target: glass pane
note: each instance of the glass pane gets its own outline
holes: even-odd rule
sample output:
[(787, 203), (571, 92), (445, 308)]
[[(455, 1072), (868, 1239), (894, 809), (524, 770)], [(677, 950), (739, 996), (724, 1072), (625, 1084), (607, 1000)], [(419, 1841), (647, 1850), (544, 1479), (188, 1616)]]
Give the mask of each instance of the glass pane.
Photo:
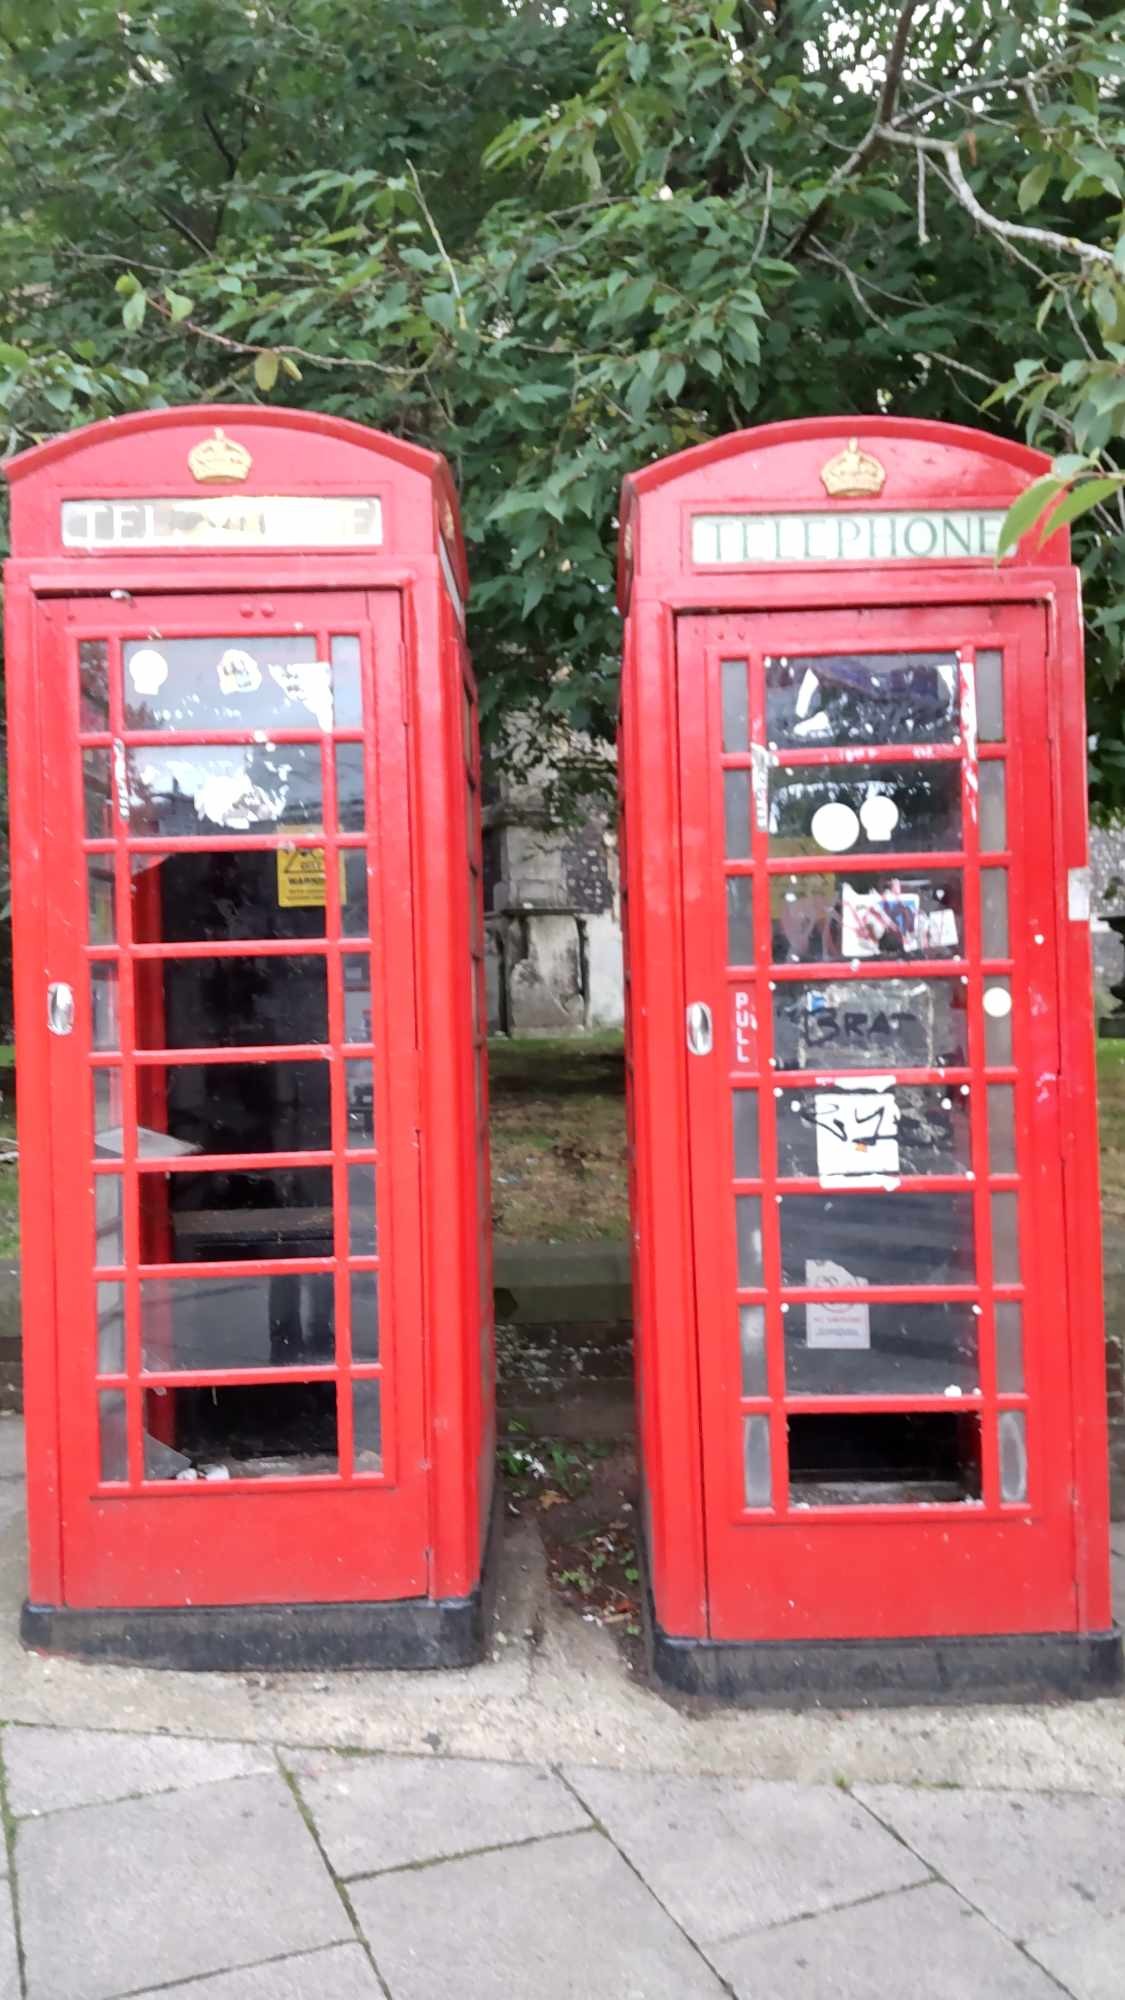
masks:
[(980, 847), (982, 852), (1003, 851), (1007, 844), (1005, 764), (1001, 761), (986, 761), (979, 765), (979, 827)]
[(330, 655), (334, 701), (334, 720), (336, 729), (361, 727), (363, 716), (360, 640), (354, 635), (336, 635), (330, 641)]
[[(144, 1262), (222, 1262), (264, 1258), (329, 1258), (334, 1252), (332, 1174), (328, 1167), (196, 1174), (189, 1172), (144, 1175), (146, 1244), (141, 1247)], [(149, 1246), (163, 1237), (171, 1247), (154, 1255)]]
[(126, 1426), (126, 1397), (123, 1391), (114, 1390), (98, 1393), (100, 1477), (103, 1481), (125, 1481), (128, 1476)]
[(1017, 1301), (996, 1301), (994, 1307), (996, 1335), (996, 1362), (997, 1388), (1000, 1394), (1022, 1393), (1025, 1387), (1022, 1334), (1022, 1309)]
[(88, 940), (91, 945), (116, 944), (114, 860), (110, 853), (87, 856), (88, 912)]
[(1003, 1411), (998, 1416), (998, 1437), (1001, 1499), (1004, 1503), (1015, 1504), (1026, 1502), (1028, 1494), (1028, 1467), (1026, 1437), (1026, 1419), (1021, 1411)]
[(350, 1277), (351, 1325), (352, 1358), (358, 1362), (376, 1362), (379, 1358), (379, 1317), (378, 1272), (351, 1272)]
[(110, 726), (108, 649), (105, 639), (79, 641), (78, 650), (80, 702), (80, 731), (93, 733), (108, 732)]
[(373, 1143), (375, 1137), (374, 1072), (373, 1066), (368, 1060), (345, 1060), (344, 1067), (347, 1111), (348, 1145), (355, 1147)]
[(723, 773), (725, 836), (724, 852), (728, 859), (749, 859), (751, 855), (750, 793), (750, 773), (746, 770), (727, 770)]
[(325, 730), (333, 728), (332, 667), (318, 658), (315, 634), (252, 636), (244, 633), (231, 637), (195, 637), (128, 642), (124, 647), (126, 728), (157, 729), (170, 733), (228, 729), (282, 729)]
[(114, 832), (112, 800), (110, 752), (105, 748), (84, 750), (82, 754), (85, 830), (87, 838), (98, 839), (112, 837)]
[(92, 1082), (95, 1150), (100, 1157), (120, 1157), (122, 1150), (122, 1073), (116, 1069), (94, 1069)]
[(336, 771), (338, 824), (341, 831), (362, 831), (365, 826), (365, 802), (364, 745), (360, 743), (343, 743), (336, 746)]
[(380, 1474), (383, 1468), (381, 1441), (381, 1382), (377, 1380), (356, 1380), (352, 1383), (354, 1463), (356, 1474)]
[(768, 1508), (771, 1502), (770, 1424), (767, 1416), (750, 1416), (743, 1419), (744, 1485), (745, 1506), (753, 1509)]
[(872, 1303), (850, 1300), (840, 1303), (792, 1304), (784, 1316), (786, 1389), (789, 1394), (828, 1395), (937, 1395), (973, 1392), (979, 1388), (978, 1319), (967, 1304)]
[[(284, 848), (275, 852), (252, 850), (133, 856), (132, 863), (132, 915), (134, 938), (140, 943), (312, 939), (325, 936), (326, 882), (323, 848)], [(363, 935), (368, 931), (366, 856), (364, 850), (345, 850), (339, 854), (342, 927), (346, 934)]]
[(237, 1385), (149, 1391), (145, 1398), (145, 1478), (187, 1481), (330, 1476), (338, 1471), (335, 1384), (278, 1382), (264, 1385)]
[(818, 872), (771, 876), (772, 951), (775, 962), (916, 957), (939, 958), (956, 957), (963, 947), (961, 872), (890, 875), (855, 873)]
[(961, 845), (961, 767), (957, 761), (910, 764), (806, 768), (771, 767), (769, 778), (769, 824), (771, 853), (775, 855), (956, 849)]
[(142, 1367), (151, 1372), (324, 1365), (335, 1358), (333, 1280), (331, 1273), (281, 1273), (270, 1276), (241, 1276), (232, 1271), (231, 1276), (141, 1280)]
[(734, 1147), (734, 1173), (736, 1179), (756, 1179), (759, 1174), (759, 1136), (758, 1095), (756, 1090), (740, 1090), (733, 1093), (732, 1100)]
[(735, 1198), (738, 1273), (738, 1286), (744, 1289), (762, 1286), (763, 1281), (761, 1211), (761, 1197), (740, 1195)]
[(783, 1069), (823, 1069), (828, 1065), (844, 1069), (963, 1066), (968, 1060), (966, 987), (958, 980), (913, 981), (881, 978), (823, 983), (778, 982), (773, 995), (775, 1061)]
[(271, 955), (147, 962), (137, 990), (150, 984), (149, 1004), (137, 1008), (137, 1047), (203, 1048), (328, 1042), (327, 969), (322, 956), (304, 955), (292, 958)]
[(120, 1266), (124, 1260), (123, 1217), (123, 1181), (119, 1175), (98, 1174), (94, 1179), (96, 1244), (95, 1264), (100, 1267)]
[(753, 963), (752, 880), (749, 876), (728, 876), (726, 880), (727, 910), (727, 951), (729, 965), (742, 965)]
[(1017, 1172), (1014, 1103), (1014, 1089), (1008, 1085), (988, 1085), (987, 1092), (989, 1150), (989, 1171), (995, 1175)]
[(985, 1044), (986, 1060), (990, 1065), (1009, 1066), (1012, 1061), (1011, 989), (1009, 980), (989, 978), (984, 986), (983, 1005), (985, 1020)]
[(89, 966), (91, 1022), (91, 1047), (95, 1050), (119, 1050), (118, 994), (118, 968), (115, 961), (94, 961)]
[(791, 1503), (795, 1506), (961, 1503), (981, 1498), (980, 1421), (975, 1414), (913, 1413), (899, 1414), (804, 1415), (791, 1417), (788, 1423)]
[(778, 1171), (783, 1177), (816, 1178), (833, 1185), (850, 1181), (968, 1173), (971, 1168), (970, 1099), (967, 1085), (948, 1091), (941, 1088), (888, 1084), (878, 1089), (850, 1088), (831, 1091), (787, 1090), (777, 1098)]
[(899, 653), (769, 659), (766, 663), (767, 729), (770, 742), (779, 746), (871, 743), (954, 742), (958, 726), (958, 677), (956, 657), (951, 654)]
[(349, 1237), (349, 1252), (354, 1255), (375, 1255), (377, 1251), (377, 1224), (375, 1167), (365, 1164), (348, 1168)]
[(366, 954), (349, 954), (343, 956), (344, 1006), (344, 1040), (349, 1043), (370, 1043), (373, 1037), (370, 957)]
[(243, 746), (160, 746), (130, 749), (126, 754), (129, 830), (135, 836), (173, 835), (178, 837), (276, 833), (322, 827), (321, 754), (318, 746), (307, 744), (252, 744)]
[(973, 1196), (941, 1192), (872, 1194), (786, 1195), (780, 1202), (783, 1283), (789, 1286), (842, 1289), (886, 1285), (902, 1286), (974, 1283)]
[(1003, 741), (1004, 734), (1003, 654), (998, 650), (983, 650), (976, 653), (975, 668), (977, 723), (978, 739), (983, 742)]
[(723, 661), (722, 666), (722, 719), (723, 751), (728, 752), (744, 752), (749, 747), (748, 693), (747, 663), (743, 661)]
[(1018, 1197), (1015, 1192), (994, 1192), (991, 1196), (993, 1251), (993, 1279), (996, 1284), (1018, 1284), (1020, 1280)]
[(767, 1392), (767, 1376), (765, 1307), (758, 1305), (740, 1305), (738, 1309), (740, 1339), (742, 1396), (747, 1397), (765, 1396)]
[(270, 1063), (147, 1066), (138, 1072), (138, 1107), (141, 1157), (150, 1158), (197, 1153), (264, 1153), (329, 1149), (331, 1142), (329, 1111), (329, 1065), (311, 1060)]
[(983, 869), (981, 873), (982, 956), (987, 959), (1008, 957), (1009, 949), (1008, 894), (1008, 877), (1006, 869)]
[(98, 1348), (98, 1372), (104, 1375), (120, 1374), (124, 1372), (125, 1360), (125, 1288), (121, 1283), (103, 1284), (96, 1285)]

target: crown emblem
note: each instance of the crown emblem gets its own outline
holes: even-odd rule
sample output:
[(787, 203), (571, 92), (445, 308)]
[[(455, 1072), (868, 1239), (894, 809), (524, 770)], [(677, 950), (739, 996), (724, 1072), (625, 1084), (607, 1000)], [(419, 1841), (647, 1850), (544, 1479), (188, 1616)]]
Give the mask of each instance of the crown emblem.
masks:
[(214, 435), (193, 447), (188, 455), (188, 466), (195, 479), (200, 482), (241, 481), (247, 477), (252, 463), (250, 452), (226, 436), (222, 429), (216, 428)]
[(873, 456), (860, 450), (857, 437), (849, 439), (846, 448), (825, 463), (821, 470), (820, 476), (829, 497), (865, 497), (879, 495), (886, 480), (886, 468)]

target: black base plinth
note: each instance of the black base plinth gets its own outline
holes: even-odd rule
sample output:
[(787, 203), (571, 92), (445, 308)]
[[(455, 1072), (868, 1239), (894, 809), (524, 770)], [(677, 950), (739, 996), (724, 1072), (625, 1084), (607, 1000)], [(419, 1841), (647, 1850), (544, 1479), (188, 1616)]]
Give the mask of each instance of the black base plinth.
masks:
[(470, 1666), (484, 1657), (492, 1620), (502, 1524), (502, 1499), (496, 1491), (479, 1584), (469, 1597), (443, 1600), (416, 1599), (380, 1602), (81, 1610), (25, 1603), (19, 1629), (24, 1646), (36, 1651), (108, 1663), (196, 1671), (245, 1671), (420, 1670)]
[(650, 1604), (647, 1621), (648, 1661), (657, 1680), (669, 1689), (734, 1705), (799, 1709), (818, 1707), (872, 1707), (1088, 1699), (1113, 1694), (1122, 1685), (1122, 1638), (1117, 1627), (1101, 1632), (814, 1641), (800, 1644), (770, 1641), (718, 1642), (669, 1636), (654, 1620)]

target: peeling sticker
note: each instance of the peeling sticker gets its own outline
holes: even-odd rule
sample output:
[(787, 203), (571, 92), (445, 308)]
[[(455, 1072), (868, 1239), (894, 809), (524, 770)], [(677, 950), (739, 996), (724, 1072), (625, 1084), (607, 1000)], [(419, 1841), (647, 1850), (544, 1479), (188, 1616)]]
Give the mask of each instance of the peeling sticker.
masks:
[(1089, 921), (1091, 910), (1091, 880), (1089, 867), (1084, 866), (1069, 869), (1067, 878), (1068, 900), (1068, 917), (1069, 921), (1084, 922)]

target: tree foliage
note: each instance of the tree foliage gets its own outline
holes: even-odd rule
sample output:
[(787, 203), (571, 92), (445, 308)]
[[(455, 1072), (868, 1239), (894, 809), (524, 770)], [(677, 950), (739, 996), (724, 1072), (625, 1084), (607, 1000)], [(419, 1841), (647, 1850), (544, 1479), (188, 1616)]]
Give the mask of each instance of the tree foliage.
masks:
[(1125, 14), (1053, 0), (761, 0), (541, 0), (62, 0), (0, 0), (1, 397), (11, 447), (98, 414), (207, 396), (333, 409), (442, 448), (461, 479), (473, 577), (473, 643), (493, 740), (548, 752), (568, 724), (602, 738), (612, 731), (618, 638), (612, 593), (616, 493), (624, 470), (734, 426), (806, 414), (880, 410), (1017, 428), (1058, 457), (1054, 503), (1073, 510), (1086, 577), (1097, 800), (1108, 809), (1125, 797), (1121, 687), (1125, 640), (1125, 153), (1121, 107)]

